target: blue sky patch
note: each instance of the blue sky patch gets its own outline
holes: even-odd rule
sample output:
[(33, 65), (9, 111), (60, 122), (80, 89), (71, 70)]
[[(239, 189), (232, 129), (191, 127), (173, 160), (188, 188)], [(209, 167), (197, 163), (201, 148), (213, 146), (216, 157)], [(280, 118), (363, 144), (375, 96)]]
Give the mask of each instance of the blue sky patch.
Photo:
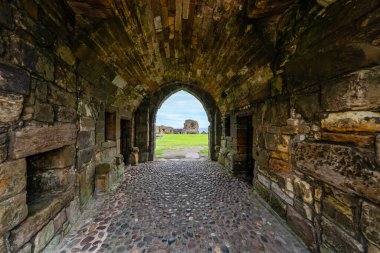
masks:
[(168, 98), (161, 106), (157, 113), (156, 122), (156, 126), (161, 125), (170, 126), (176, 128), (183, 128), (184, 121), (187, 119), (197, 120), (201, 129), (208, 128), (209, 124), (206, 113), (202, 105), (199, 100), (192, 95), (187, 92), (183, 91), (179, 91)]

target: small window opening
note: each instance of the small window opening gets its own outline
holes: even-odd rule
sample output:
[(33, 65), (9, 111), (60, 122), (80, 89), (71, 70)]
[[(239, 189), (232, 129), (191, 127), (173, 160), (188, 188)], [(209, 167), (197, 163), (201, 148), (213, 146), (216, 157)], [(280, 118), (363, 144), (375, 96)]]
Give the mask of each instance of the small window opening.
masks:
[(231, 124), (230, 117), (226, 117), (224, 121), (224, 130), (225, 136), (230, 136), (231, 134)]
[(106, 112), (105, 115), (105, 140), (108, 141), (116, 141), (116, 113), (114, 112)]

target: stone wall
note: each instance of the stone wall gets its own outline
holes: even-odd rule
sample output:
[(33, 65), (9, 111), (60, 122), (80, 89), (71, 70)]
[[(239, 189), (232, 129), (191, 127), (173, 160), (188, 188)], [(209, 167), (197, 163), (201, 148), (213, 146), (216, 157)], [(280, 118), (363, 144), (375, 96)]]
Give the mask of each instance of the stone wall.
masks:
[(188, 119), (189, 120), (185, 120), (183, 130), (184, 130), (186, 134), (199, 134), (199, 125), (197, 121)]
[[(287, 95), (277, 96), (230, 115), (230, 136), (222, 135), (222, 145), (219, 155), (219, 160), (232, 174), (244, 177), (247, 169), (254, 170), (254, 188), (306, 243), (314, 252), (377, 252), (380, 248), (378, 243), (380, 239), (378, 218), (380, 214), (379, 183), (380, 171), (379, 154), (380, 116), (378, 112), (380, 97), (379, 87), (380, 79), (380, 67), (371, 67), (336, 77), (330, 80)], [(239, 150), (238, 137), (240, 130), (236, 121), (240, 114), (250, 114), (252, 118), (253, 134), (252, 167), (241, 169), (240, 163), (246, 159)]]
[[(80, 208), (90, 200), (94, 193), (95, 166), (100, 163), (117, 155), (120, 151), (120, 117), (131, 119), (133, 115), (125, 109), (125, 104), (114, 105), (113, 95), (119, 88), (111, 83), (117, 73), (109, 74), (99, 71), (94, 75), (93, 67), (79, 60), (78, 54), (73, 52), (74, 17), (72, 12), (65, 4), (56, 2), (37, 3), (33, 1), (0, 1), (0, 252), (51, 252), (53, 246), (59, 243), (80, 214)], [(112, 141), (105, 141), (105, 127), (104, 116), (106, 111), (116, 112), (116, 138)], [(105, 65), (99, 59), (94, 58), (99, 66)]]
[[(246, 96), (246, 101), (236, 100), (236, 96), (228, 94), (223, 101), (225, 108), (229, 108), (224, 115), (223, 133), (219, 158), (219, 162), (225, 165), (232, 174), (242, 175), (239, 162), (244, 160), (238, 148), (238, 128), (237, 119), (242, 115), (251, 115), (253, 131), (252, 156), (254, 160), (253, 166), (244, 169), (254, 171), (253, 187), (258, 193), (289, 225), (305, 242), (313, 252), (380, 252), (379, 218), (380, 210), (379, 188), (380, 166), (379, 162), (380, 106), (380, 87), (379, 48), (373, 39), (380, 28), (374, 21), (371, 14), (364, 15), (369, 9), (378, 14), (378, 8), (357, 2), (352, 2), (343, 7), (337, 4), (328, 9), (317, 5), (304, 6), (290, 12), (279, 21), (276, 34), (276, 60), (271, 64), (274, 76), (267, 84), (267, 94), (259, 96)], [(337, 18), (337, 12), (347, 16), (349, 20)], [(352, 23), (362, 24), (362, 28), (352, 28)], [(302, 11), (310, 11), (307, 15), (301, 15)], [(354, 7), (357, 12), (353, 16), (351, 12)], [(232, 92), (241, 92), (237, 89)]]

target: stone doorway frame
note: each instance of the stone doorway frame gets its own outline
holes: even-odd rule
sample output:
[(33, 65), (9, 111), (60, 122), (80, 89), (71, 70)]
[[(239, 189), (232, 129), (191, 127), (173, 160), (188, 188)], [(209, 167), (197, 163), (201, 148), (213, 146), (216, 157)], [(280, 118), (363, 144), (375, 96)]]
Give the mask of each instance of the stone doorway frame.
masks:
[(173, 82), (162, 85), (160, 89), (148, 96), (144, 99), (135, 113), (135, 144), (140, 150), (140, 154), (139, 161), (142, 162), (155, 160), (155, 149), (156, 145), (155, 141), (155, 125), (157, 113), (162, 104), (172, 95), (181, 90), (188, 92), (200, 101), (207, 115), (209, 123), (209, 138), (208, 142), (209, 150), (209, 159), (216, 161), (217, 159), (218, 153), (215, 149), (216, 146), (220, 146), (221, 136), (221, 114), (215, 100), (210, 94), (194, 84), (192, 84), (181, 82)]

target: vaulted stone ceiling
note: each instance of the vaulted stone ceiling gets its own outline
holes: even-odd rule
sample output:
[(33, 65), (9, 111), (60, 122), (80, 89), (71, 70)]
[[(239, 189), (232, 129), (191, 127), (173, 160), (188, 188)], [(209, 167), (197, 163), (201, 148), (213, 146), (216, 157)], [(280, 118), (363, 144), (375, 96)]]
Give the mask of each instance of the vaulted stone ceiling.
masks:
[[(243, 0), (137, 0), (131, 1), (93, 0), (81, 1), (67, 0), (69, 5), (77, 15), (77, 35), (80, 42), (77, 46), (76, 55), (87, 61), (97, 59), (89, 55), (96, 53), (100, 55), (102, 60), (114, 68), (121, 78), (116, 78), (115, 82), (122, 86), (137, 87), (137, 91), (142, 94), (156, 90), (162, 84), (176, 80), (186, 82), (195, 82), (203, 87), (207, 91), (217, 97), (225, 90), (237, 83), (244, 82), (259, 72), (265, 80), (272, 75), (268, 65), (269, 57), (273, 52), (270, 43), (266, 43), (256, 27), (252, 23), (252, 19), (263, 19), (273, 22), (295, 0), (279, 1), (256, 1), (248, 4)], [(266, 70), (261, 68), (267, 66)]]
[[(271, 95), (271, 79), (276, 92), (281, 92), (281, 76), (290, 57), (298, 51), (299, 61), (295, 57), (294, 64), (288, 64), (288, 78), (311, 75), (318, 77), (318, 71), (336, 72), (334, 69), (320, 70), (317, 62), (308, 58), (319, 58), (318, 54), (346, 45), (350, 45), (347, 54), (351, 54), (351, 44), (365, 40), (377, 47), (376, 35), (379, 28), (377, 24), (379, 4), (377, 0), (369, 0), (369, 2), (324, 0), (310, 1), (283, 0), (118, 0), (65, 0), (75, 15), (74, 53), (81, 61), (78, 67), (81, 73), (87, 73), (87, 79), (98, 78), (100, 73), (105, 79), (123, 89), (119, 100), (128, 100), (132, 107), (137, 106), (143, 97), (156, 91), (165, 83), (176, 81), (191, 83), (200, 87), (211, 94), (222, 107), (232, 99), (244, 101), (239, 106)], [(340, 58), (344, 57), (338, 51), (336, 59), (329, 57), (334, 63), (327, 62), (326, 64), (339, 64)], [(295, 85), (299, 80), (292, 80), (291, 85)], [(366, 18), (362, 14), (373, 12)], [(347, 66), (342, 66), (341, 71), (346, 71)], [(362, 49), (359, 44), (359, 51), (371, 51)]]

